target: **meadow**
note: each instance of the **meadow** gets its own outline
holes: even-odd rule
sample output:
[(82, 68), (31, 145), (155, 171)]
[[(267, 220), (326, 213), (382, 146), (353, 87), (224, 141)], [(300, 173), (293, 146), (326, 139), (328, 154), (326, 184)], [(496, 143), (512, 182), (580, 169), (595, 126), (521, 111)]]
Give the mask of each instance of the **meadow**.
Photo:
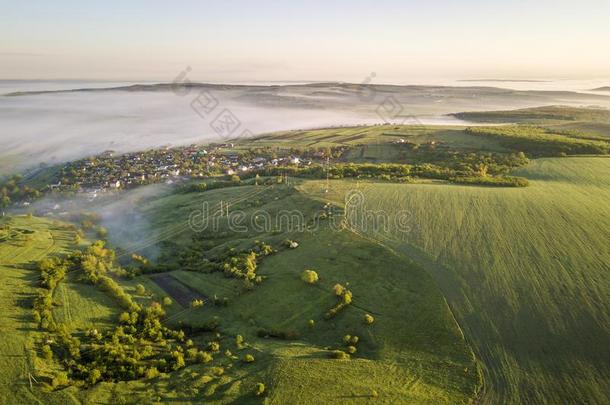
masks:
[(484, 365), (485, 385), (482, 401), (486, 403), (603, 403), (608, 395), (610, 311), (608, 272), (610, 235), (610, 218), (608, 214), (610, 160), (602, 157), (586, 158), (537, 159), (517, 173), (531, 180), (531, 186), (524, 189), (494, 189), (448, 185), (355, 184), (351, 182), (334, 182), (331, 194), (321, 193), (322, 184), (313, 182), (303, 185), (303, 191), (321, 198), (339, 202), (347, 191), (359, 186), (365, 197), (365, 208), (388, 212), (407, 211), (413, 228), (408, 232), (379, 232), (375, 235), (367, 234), (380, 244), (400, 252), (426, 269), (438, 282), (475, 352)]
[[(565, 123), (606, 122), (593, 111), (562, 110), (560, 119), (555, 106), (539, 110), (502, 113), (484, 119), (500, 120), (510, 116), (518, 124), (480, 129), (389, 125), (280, 132), (237, 142), (229, 153), (250, 153), (254, 149), (296, 150), (304, 148), (340, 148), (329, 178), (264, 175), (199, 186), (202, 180), (188, 180), (176, 187), (130, 194), (131, 203), (101, 201), (91, 206), (107, 229), (108, 251), (94, 243), (97, 227), (28, 215), (0, 217), (0, 296), (7, 315), (1, 324), (0, 403), (319, 403), (604, 403), (610, 395), (610, 319), (609, 244), (610, 159), (605, 155), (554, 157), (560, 149), (576, 155), (593, 146), (607, 152), (607, 142), (602, 137), (551, 129)], [(398, 179), (368, 176), (374, 168), (395, 168), (432, 162), (463, 167), (493, 156), (477, 175), (488, 179), (487, 169), (527, 179), (528, 187), (486, 187), (458, 184), (435, 178)], [(88, 352), (97, 348), (92, 334), (114, 339), (123, 349), (150, 353), (117, 365), (136, 369), (132, 378), (117, 378), (111, 359), (96, 363)], [(54, 289), (41, 286), (41, 259), (68, 256), (70, 268)], [(129, 321), (130, 316), (145, 316), (149, 308), (163, 309), (159, 336), (137, 335), (146, 326)], [(49, 309), (61, 332), (36, 321), (32, 307), (41, 291), (51, 294)], [(64, 332), (80, 340), (79, 354), (73, 358), (45, 353), (45, 345), (58, 348)], [(105, 260), (87, 262), (73, 252), (93, 251)], [(78, 368), (92, 365), (103, 371), (92, 383), (90, 370)], [(56, 384), (67, 363), (70, 381)], [(194, 350), (208, 358), (188, 354)], [(97, 279), (106, 277), (105, 288)]]

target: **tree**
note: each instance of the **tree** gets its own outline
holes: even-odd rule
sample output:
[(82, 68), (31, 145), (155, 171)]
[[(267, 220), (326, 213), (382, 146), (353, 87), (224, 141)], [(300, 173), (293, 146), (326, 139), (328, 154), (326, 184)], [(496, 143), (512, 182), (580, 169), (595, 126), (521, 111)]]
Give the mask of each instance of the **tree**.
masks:
[(99, 381), (102, 375), (101, 371), (97, 369), (92, 369), (89, 373), (88, 379), (89, 383), (93, 385), (94, 384)]
[(265, 392), (265, 386), (262, 382), (258, 382), (255, 386), (255, 390), (254, 391), (256, 396), (262, 396)]
[(191, 307), (194, 308), (199, 308), (204, 306), (204, 301), (199, 299), (194, 299), (191, 303)]
[(69, 379), (67, 373), (63, 372), (58, 372), (53, 378), (51, 382), (51, 384), (53, 388), (57, 388), (61, 386), (64, 386), (69, 385)]
[(334, 285), (333, 290), (334, 294), (338, 296), (342, 296), (346, 289), (345, 288), (345, 287), (338, 283)]
[(352, 354), (356, 353), (357, 350), (355, 346), (351, 345), (350, 344), (347, 348), (348, 353)]
[(330, 353), (330, 357), (336, 359), (345, 360), (350, 359), (350, 355), (347, 353), (341, 350), (334, 350)]
[(41, 350), (42, 352), (42, 357), (47, 361), (52, 359), (53, 357), (53, 353), (51, 347), (47, 344), (45, 345), (43, 345)]
[(250, 354), (246, 354), (244, 357), (244, 362), (249, 363), (251, 363), (255, 361), (255, 360), (254, 356)]
[(373, 324), (375, 320), (373, 316), (367, 313), (367, 314), (364, 315), (364, 322), (368, 325)]
[(143, 295), (147, 292), (146, 291), (145, 287), (141, 284), (137, 284), (135, 288), (135, 291), (137, 295)]
[(319, 278), (319, 277), (316, 271), (312, 270), (304, 270), (301, 276), (302, 280), (309, 284), (314, 284), (318, 282)]
[(242, 348), (244, 344), (244, 340), (243, 336), (238, 334), (235, 339), (237, 348)]
[(347, 290), (345, 290), (342, 296), (342, 302), (347, 305), (348, 303), (349, 305), (352, 301), (352, 295), (351, 291)]
[(163, 305), (166, 306), (171, 306), (173, 303), (172, 299), (168, 296), (165, 296), (163, 299)]

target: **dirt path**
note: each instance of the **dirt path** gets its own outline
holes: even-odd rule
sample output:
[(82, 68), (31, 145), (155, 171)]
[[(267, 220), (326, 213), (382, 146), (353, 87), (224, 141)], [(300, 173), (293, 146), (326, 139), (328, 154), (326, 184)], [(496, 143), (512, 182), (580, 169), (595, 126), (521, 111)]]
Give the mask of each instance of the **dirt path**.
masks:
[(183, 307), (186, 308), (190, 307), (193, 300), (203, 300), (206, 304), (209, 300), (197, 291), (174, 277), (169, 273), (158, 273), (150, 276), (150, 279), (154, 282), (170, 296), (175, 301)]

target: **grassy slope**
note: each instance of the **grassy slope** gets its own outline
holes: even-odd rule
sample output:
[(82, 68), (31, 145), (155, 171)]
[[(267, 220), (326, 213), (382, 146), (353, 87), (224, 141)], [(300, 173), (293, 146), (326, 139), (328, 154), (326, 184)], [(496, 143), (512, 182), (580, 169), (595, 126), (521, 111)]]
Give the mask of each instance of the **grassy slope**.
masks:
[[(363, 185), (368, 208), (393, 213), (404, 209), (410, 214), (412, 231), (408, 233), (378, 233), (375, 238), (386, 246), (393, 246), (425, 266), (438, 280), (461, 324), (486, 366), (487, 391), (484, 399), (490, 403), (602, 403), (610, 396), (609, 359), (610, 308), (608, 272), (610, 219), (607, 202), (610, 198), (610, 160), (605, 158), (540, 159), (518, 173), (532, 180), (532, 187), (517, 190), (439, 185)], [(331, 197), (340, 200), (344, 192), (354, 186), (354, 182), (335, 182)], [(308, 183), (307, 190), (322, 197), (320, 184)]]
[[(203, 310), (190, 310), (174, 320), (205, 321), (216, 315), (221, 319), (222, 328), (232, 334), (242, 334), (264, 353), (262, 359), (269, 371), (259, 376), (269, 385), (272, 402), (323, 400), (329, 402), (369, 400), (372, 390), (377, 390), (382, 402), (440, 403), (468, 402), (478, 384), (478, 374), (472, 355), (440, 292), (428, 274), (380, 246), (346, 231), (337, 233), (322, 229), (314, 233), (296, 233), (292, 235), (258, 234), (237, 235), (231, 239), (231, 246), (240, 242), (235, 238), (258, 239), (276, 243), (289, 236), (301, 242), (299, 249), (282, 252), (265, 260), (258, 271), (269, 278), (251, 293), (237, 294), (240, 284), (216, 274), (211, 275), (180, 271), (174, 272), (174, 276), (207, 296), (228, 296), (231, 302), (226, 309), (209, 306)], [(252, 197), (232, 207), (244, 209), (249, 215), (257, 208), (273, 213), (281, 209), (300, 208), (307, 212), (322, 206), (292, 191), (281, 191), (276, 187), (257, 194), (257, 187), (241, 187), (167, 197), (140, 208), (157, 224), (164, 224), (158, 231), (162, 234), (184, 220), (191, 210), (198, 208), (204, 199), (214, 206), (217, 200), (235, 200), (248, 194)], [(330, 290), (334, 283), (348, 281), (354, 294), (354, 304), (332, 321), (323, 320), (323, 313), (337, 301)], [(361, 336), (358, 359), (346, 362), (327, 359), (326, 347), (342, 347), (341, 338), (347, 333)], [(295, 342), (284, 342), (255, 338), (259, 328), (298, 331), (302, 338)], [(322, 280), (318, 287), (307, 286), (298, 276), (307, 266), (318, 270)], [(361, 320), (366, 310), (377, 317), (375, 325), (367, 328)], [(173, 236), (173, 240), (185, 241), (190, 232), (185, 229), (182, 234)], [(307, 325), (307, 319), (315, 319), (316, 325), (312, 331)]]
[(62, 253), (72, 248), (73, 233), (60, 227), (49, 220), (37, 218), (15, 217), (12, 222), (12, 228), (31, 232), (28, 240), (15, 240), (0, 242), (0, 294), (3, 314), (0, 326), (0, 403), (69, 403), (74, 401), (74, 397), (68, 392), (62, 392), (51, 394), (39, 390), (35, 384), (32, 390), (29, 385), (29, 373), (37, 375), (42, 371), (52, 371), (47, 364), (36, 358), (35, 351), (35, 342), (42, 338), (42, 333), (37, 330), (31, 315), (31, 304), (37, 289), (38, 273), (31, 265), (48, 255)]
[(467, 120), (488, 123), (519, 123), (534, 124), (543, 126), (558, 130), (579, 131), (580, 134), (576, 133), (573, 135), (583, 137), (592, 136), (607, 140), (610, 136), (610, 110), (595, 108), (584, 108), (564, 106), (545, 106), (543, 107), (527, 108), (518, 110), (498, 111), (467, 112), (455, 114), (457, 117)]

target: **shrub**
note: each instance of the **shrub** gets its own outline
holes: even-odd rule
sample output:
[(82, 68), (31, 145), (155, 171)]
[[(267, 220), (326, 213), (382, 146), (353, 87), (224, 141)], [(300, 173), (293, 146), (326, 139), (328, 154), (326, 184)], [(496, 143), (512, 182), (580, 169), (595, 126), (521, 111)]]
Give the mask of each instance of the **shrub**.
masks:
[(342, 296), (346, 290), (345, 287), (340, 284), (335, 284), (333, 288), (333, 290), (334, 294), (338, 296)]
[(311, 318), (308, 322), (308, 326), (311, 328), (313, 328), (315, 325), (315, 321), (312, 319)]
[(135, 290), (136, 294), (140, 295), (144, 295), (146, 292), (146, 291), (145, 287), (141, 284), (137, 284), (135, 288)]
[(208, 363), (212, 361), (213, 359), (213, 357), (209, 352), (205, 351), (200, 351), (198, 354), (197, 359), (202, 363)]
[(48, 344), (44, 344), (41, 349), (42, 353), (42, 357), (46, 360), (51, 360), (53, 357), (53, 353), (51, 348)]
[(52, 388), (56, 388), (69, 385), (69, 379), (67, 373), (63, 372), (58, 372), (53, 378), (51, 382)]
[(159, 376), (160, 373), (156, 367), (150, 367), (146, 369), (145, 374), (145, 378), (148, 379), (153, 379)]
[(101, 371), (97, 369), (93, 369), (89, 372), (88, 381), (92, 385), (99, 381), (102, 375)]
[(238, 348), (242, 348), (244, 344), (244, 340), (243, 336), (238, 334), (235, 339), (236, 345)]
[(345, 290), (342, 296), (342, 302), (347, 305), (351, 303), (352, 301), (352, 295), (351, 291), (347, 290)]
[(254, 392), (256, 396), (262, 396), (265, 392), (265, 386), (262, 382), (258, 382), (255, 386)]
[(172, 299), (168, 296), (165, 296), (162, 301), (164, 306), (171, 306), (173, 303)]
[(199, 299), (194, 299), (191, 303), (191, 307), (194, 308), (199, 308), (204, 306), (204, 301)]
[(330, 357), (336, 359), (343, 360), (350, 359), (350, 355), (347, 353), (341, 350), (332, 350), (334, 351), (330, 352)]
[(249, 354), (246, 354), (244, 357), (243, 361), (247, 363), (251, 363), (254, 362), (255, 359), (253, 355)]
[(352, 354), (356, 353), (357, 350), (355, 346), (351, 345), (350, 344), (347, 348), (348, 353)]
[(373, 316), (367, 313), (367, 314), (364, 315), (364, 320), (365, 324), (369, 325), (374, 323), (375, 320)]
[(212, 352), (217, 352), (220, 350), (220, 346), (219, 342), (213, 341), (215, 342), (209, 342), (208, 347)]
[(309, 284), (314, 284), (319, 281), (319, 277), (316, 271), (312, 270), (304, 270), (301, 276), (302, 280)]

